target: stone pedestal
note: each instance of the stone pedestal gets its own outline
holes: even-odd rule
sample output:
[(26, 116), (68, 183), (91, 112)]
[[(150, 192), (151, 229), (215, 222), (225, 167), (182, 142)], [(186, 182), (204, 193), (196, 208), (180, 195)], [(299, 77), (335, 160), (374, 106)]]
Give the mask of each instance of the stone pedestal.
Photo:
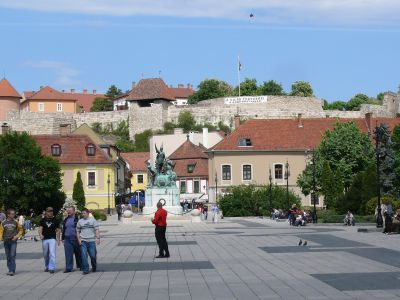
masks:
[(131, 210), (128, 210), (124, 211), (124, 212), (122, 216), (122, 223), (125, 224), (131, 224), (133, 219), (133, 212)]
[(175, 186), (173, 187), (167, 187), (163, 188), (159, 187), (146, 188), (146, 194), (145, 205), (143, 208), (143, 215), (151, 215), (155, 213), (157, 209), (156, 205), (161, 199), (165, 199), (165, 205), (163, 208), (168, 211), (169, 214), (174, 215), (183, 215), (183, 210), (180, 204), (180, 193), (178, 188)]

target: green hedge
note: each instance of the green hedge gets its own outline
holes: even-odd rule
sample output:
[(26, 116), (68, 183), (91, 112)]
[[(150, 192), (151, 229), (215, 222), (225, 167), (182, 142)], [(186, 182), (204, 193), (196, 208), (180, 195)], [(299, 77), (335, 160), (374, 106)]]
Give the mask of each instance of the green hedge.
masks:
[[(344, 221), (345, 215), (343, 214), (338, 214), (336, 211), (332, 210), (319, 210), (321, 211), (317, 211), (318, 218), (318, 222), (321, 223), (343, 223)], [(364, 216), (358, 215), (353, 216), (355, 217), (356, 224), (359, 223), (375, 223), (375, 219), (374, 215), (366, 215)]]

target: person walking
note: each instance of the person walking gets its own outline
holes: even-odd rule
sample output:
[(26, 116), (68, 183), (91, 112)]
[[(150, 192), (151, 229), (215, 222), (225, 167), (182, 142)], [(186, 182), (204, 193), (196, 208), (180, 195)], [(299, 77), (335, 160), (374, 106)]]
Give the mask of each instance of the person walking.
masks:
[(16, 258), (17, 240), (22, 237), (23, 233), (23, 229), (22, 225), (17, 222), (15, 218), (16, 218), (16, 211), (13, 209), (8, 209), (6, 213), (6, 220), (3, 221), (0, 226), (0, 240), (4, 241), (4, 246), (7, 262), (8, 271), (7, 275), (14, 276), (16, 271), (16, 261), (15, 263)]
[(64, 272), (64, 273), (68, 273), (72, 272), (73, 268), (73, 258), (75, 254), (76, 265), (78, 269), (82, 269), (81, 256), (81, 249), (78, 243), (76, 227), (79, 220), (78, 216), (75, 213), (75, 208), (70, 206), (67, 210), (67, 216), (63, 222), (62, 239), (63, 245), (64, 243), (65, 259), (66, 266)]
[(38, 232), (42, 243), (43, 254), (45, 262), (45, 272), (49, 272), (50, 274), (54, 274), (56, 265), (56, 253), (57, 245), (60, 246), (60, 223), (54, 216), (53, 208), (51, 207), (46, 208), (45, 218), (41, 219)]
[(94, 218), (89, 216), (89, 210), (85, 208), (82, 211), (82, 218), (78, 221), (76, 229), (77, 229), (77, 236), (78, 242), (81, 247), (82, 263), (82, 267), (83, 275), (89, 274), (88, 254), (91, 260), (92, 272), (96, 272), (97, 268), (97, 253), (96, 244), (99, 245), (100, 241), (99, 226), (97, 222)]
[(155, 257), (158, 258), (166, 258), (170, 257), (170, 255), (166, 238), (166, 234), (167, 222), (166, 223), (167, 217), (167, 211), (162, 208), (162, 203), (158, 201), (157, 206), (157, 210), (154, 216), (151, 220), (154, 225), (155, 225), (155, 236), (159, 249), (159, 255)]
[(218, 220), (219, 209), (217, 205), (214, 205), (212, 208), (212, 219), (215, 224), (216, 222), (217, 224)]

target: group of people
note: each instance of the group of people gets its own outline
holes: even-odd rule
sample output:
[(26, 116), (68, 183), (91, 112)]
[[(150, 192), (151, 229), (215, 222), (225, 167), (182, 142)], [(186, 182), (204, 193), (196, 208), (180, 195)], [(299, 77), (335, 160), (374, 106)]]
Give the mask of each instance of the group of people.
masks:
[(293, 204), (289, 210), (288, 213), (288, 222), (290, 226), (296, 226), (296, 227), (300, 226), (304, 226), (308, 223), (310, 222), (310, 216), (311, 214), (304, 210), (300, 210), (297, 206), (296, 204)]
[[(47, 207), (40, 222), (38, 233), (41, 241), (45, 265), (44, 271), (51, 274), (55, 273), (57, 246), (64, 245), (65, 259), (65, 268), (64, 273), (68, 273), (73, 271), (75, 255), (76, 267), (82, 271), (84, 275), (89, 274), (88, 254), (91, 261), (92, 272), (96, 272), (97, 266), (97, 252), (96, 245), (100, 244), (99, 226), (96, 220), (90, 216), (89, 210), (85, 208), (81, 212), (81, 218), (77, 215), (74, 207), (67, 208), (66, 213), (66, 218), (61, 222), (55, 217), (53, 207)], [(22, 224), (16, 219), (16, 211), (13, 209), (8, 209), (4, 220), (0, 224), (0, 238), (4, 243), (4, 247), (7, 260), (8, 271), (7, 275), (11, 276), (15, 275), (16, 269), (16, 258), (17, 242), (23, 235), (24, 229)]]
[(391, 214), (387, 211), (383, 212), (384, 220), (385, 223), (383, 232), (387, 234), (395, 233), (400, 234), (400, 209), (397, 209), (395, 214)]

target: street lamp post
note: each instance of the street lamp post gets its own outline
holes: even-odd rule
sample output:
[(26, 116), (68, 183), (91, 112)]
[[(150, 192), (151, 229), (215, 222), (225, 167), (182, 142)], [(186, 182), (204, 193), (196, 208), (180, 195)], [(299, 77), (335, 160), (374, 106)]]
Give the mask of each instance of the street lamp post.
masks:
[(108, 174), (107, 184), (108, 188), (108, 215), (111, 215), (110, 200), (110, 174)]
[(311, 196), (313, 201), (313, 213), (312, 220), (313, 218), (313, 223), (317, 223), (317, 216), (316, 207), (316, 203), (318, 196), (316, 192), (316, 169), (315, 156), (315, 152), (313, 149), (312, 156), (312, 160), (313, 168), (312, 172), (313, 176), (312, 182), (313, 186), (313, 191)]
[(269, 168), (269, 198), (270, 210), (272, 213), (272, 175), (271, 168)]
[(217, 204), (217, 197), (218, 189), (218, 185), (217, 187), (218, 182), (217, 171), (215, 174), (215, 190), (216, 188), (215, 193), (215, 201)]
[(380, 170), (380, 163), (381, 165), (380, 158), (380, 143), (383, 138), (383, 136), (382, 132), (378, 126), (376, 126), (375, 131), (375, 142), (376, 162), (377, 182), (377, 198), (378, 202), (377, 205), (377, 210), (376, 227), (378, 228), (382, 228), (383, 226), (383, 221), (381, 207), (381, 191)]
[(288, 159), (285, 165), (285, 171), (286, 187), (287, 191), (286, 192), (288, 208), (290, 208), (289, 190), (289, 183), (290, 171), (290, 167), (288, 161)]

